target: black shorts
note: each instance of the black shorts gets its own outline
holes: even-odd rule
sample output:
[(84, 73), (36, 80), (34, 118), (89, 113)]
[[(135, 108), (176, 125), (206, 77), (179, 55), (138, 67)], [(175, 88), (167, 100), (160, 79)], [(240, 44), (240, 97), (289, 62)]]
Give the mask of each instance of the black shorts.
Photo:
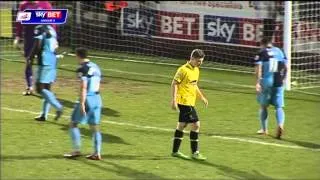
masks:
[(179, 110), (180, 110), (179, 117), (179, 122), (190, 123), (194, 123), (198, 121), (199, 121), (197, 113), (194, 107), (193, 106), (189, 106), (178, 104)]

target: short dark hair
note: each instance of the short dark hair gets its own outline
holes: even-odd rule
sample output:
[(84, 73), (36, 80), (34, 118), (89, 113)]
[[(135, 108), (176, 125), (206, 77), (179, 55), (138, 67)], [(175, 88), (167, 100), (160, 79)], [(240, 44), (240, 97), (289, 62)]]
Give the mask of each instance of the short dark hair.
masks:
[(88, 50), (86, 48), (80, 47), (81, 48), (77, 48), (76, 51), (76, 55), (83, 59), (88, 57)]
[(200, 49), (194, 49), (191, 54), (191, 58), (193, 58), (198, 59), (206, 57), (205, 56), (204, 52)]
[(265, 37), (260, 41), (260, 45), (265, 45), (265, 46), (269, 44), (270, 43), (272, 43), (272, 39), (269, 37)]

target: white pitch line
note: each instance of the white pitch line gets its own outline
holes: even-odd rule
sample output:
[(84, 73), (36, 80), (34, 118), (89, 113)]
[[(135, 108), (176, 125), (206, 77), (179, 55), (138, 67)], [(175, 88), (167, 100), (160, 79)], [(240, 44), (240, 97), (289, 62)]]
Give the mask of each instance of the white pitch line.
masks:
[(314, 151), (320, 151), (320, 149), (308, 148), (300, 146), (294, 146), (281, 144), (271, 143), (259, 141), (247, 139), (243, 139), (234, 137), (228, 137), (220, 136), (212, 135), (214, 136), (209, 136), (211, 137), (223, 139), (228, 140), (235, 140), (240, 142), (244, 142), (256, 144), (267, 145), (281, 147), (297, 149), (306, 149)]
[[(171, 63), (161, 62), (147, 61), (139, 60), (135, 60), (126, 58), (124, 59), (111, 57), (101, 56), (94, 56), (90, 55), (89, 58), (104, 59), (112, 60), (117, 61), (132, 62), (137, 63), (152, 64), (161, 65), (174, 66), (178, 67), (181, 65), (179, 64)], [(243, 73), (250, 74), (254, 74), (254, 72), (242, 71), (241, 70), (227, 69), (214, 67), (202, 66), (202, 69), (206, 69), (217, 70), (231, 72)], [(76, 55), (72, 53), (68, 53), (67, 55), (72, 56), (76, 56)]]
[[(136, 75), (145, 76), (149, 76), (167, 78), (171, 78), (173, 77), (165, 75), (150, 73), (140, 73), (136, 72), (124, 71), (116, 69), (104, 68), (100, 68), (101, 70), (106, 71), (115, 72), (119, 73)], [(202, 82), (212, 83), (219, 84), (234, 86), (240, 87), (253, 89), (255, 86), (250, 85), (246, 85), (229, 82), (225, 82), (213, 80), (201, 79)], [(320, 96), (320, 94), (319, 93), (315, 93), (304, 91), (293, 89), (292, 91), (300, 93), (309, 95), (313, 95)], [(61, 64), (60, 67), (77, 67), (76, 65), (66, 64)], [(313, 88), (320, 87), (320, 86), (311, 86), (309, 87), (301, 87), (298, 89), (309, 89)], [(18, 62), (23, 62), (25, 61), (17, 60), (10, 60), (12, 59), (1, 58), (7, 61)], [(70, 55), (70, 54), (71, 53), (67, 54)], [(131, 61), (129, 60), (128, 60), (129, 62)], [(127, 60), (122, 60), (125, 61)]]
[[(256, 144), (271, 146), (287, 148), (296, 149), (301, 149), (314, 151), (319, 152), (320, 150), (320, 149), (308, 148), (300, 146), (291, 145), (287, 145), (274, 143), (263, 142), (254, 140), (246, 139), (235, 137), (229, 137), (213, 135), (212, 136), (208, 136), (210, 137), (218, 139), (231, 140), (241, 142)], [(101, 121), (102, 123), (106, 123), (115, 125), (124, 126), (129, 126), (134, 127), (140, 129), (151, 129), (161, 131), (169, 132), (173, 132), (174, 130), (175, 129), (170, 129), (157, 127), (149, 126), (143, 126), (129, 123), (123, 122), (105, 121)], [(12, 108), (6, 107), (1, 107), (1, 109), (11, 111), (24, 113), (35, 114), (39, 114), (39, 112), (37, 112), (26, 110)], [(63, 117), (69, 120), (70, 116), (65, 116), (65, 115), (61, 117)], [(49, 114), (50, 116), (54, 116), (53, 114)]]
[[(158, 74), (150, 73), (141, 73), (137, 72), (125, 71), (117, 69), (105, 68), (100, 68), (101, 70), (106, 71), (115, 72), (119, 73), (135, 75), (157, 77), (172, 79), (173, 77), (171, 76)], [(202, 79), (199, 81), (210, 83), (221, 84), (226, 85), (237, 86), (237, 87), (252, 88), (256, 87), (251, 85), (246, 85), (234, 83), (228, 82), (217, 81), (215, 80)], [(77, 66), (69, 64), (62, 64), (61, 67), (77, 67)], [(168, 82), (169, 83), (172, 81)]]
[[(294, 91), (300, 93), (306, 94), (309, 95), (320, 96), (320, 93), (306, 92), (301, 90), (297, 90), (293, 89), (292, 91)], [(319, 87), (320, 87), (320, 86), (319, 85)], [(311, 88), (311, 87), (310, 86), (310, 88)]]
[[(158, 74), (150, 73), (140, 73), (136, 72), (124, 71), (116, 69), (104, 68), (100, 68), (101, 70), (106, 71), (115, 72), (119, 73), (135, 75), (146, 76), (151, 76), (156, 77), (167, 78), (171, 79), (172, 77), (170, 76)], [(212, 83), (219, 84), (234, 86), (242, 87), (247, 88), (251, 88), (251, 89), (255, 87), (255, 86), (250, 85), (236, 84), (238, 83), (225, 82), (213, 80), (201, 79), (202, 82)], [(78, 67), (78, 66), (70, 64), (62, 64), (58, 66), (65, 67)], [(4, 60), (16, 62), (24, 62), (20, 60), (15, 60), (5, 59)]]

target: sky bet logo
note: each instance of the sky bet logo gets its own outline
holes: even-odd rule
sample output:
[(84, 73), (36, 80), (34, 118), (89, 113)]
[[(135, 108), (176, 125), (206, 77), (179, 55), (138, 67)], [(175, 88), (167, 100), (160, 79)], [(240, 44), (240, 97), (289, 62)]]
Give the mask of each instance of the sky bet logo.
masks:
[(60, 14), (62, 14), (61, 11), (35, 11), (36, 17), (45, 18), (54, 18), (58, 19), (61, 18), (62, 15)]
[(17, 22), (21, 22), (21, 24), (63, 24), (66, 22), (68, 10), (66, 9), (61, 9), (43, 10), (28, 9), (23, 12), (19, 12), (17, 16)]
[(206, 15), (204, 17), (204, 40), (207, 41), (217, 42), (226, 43), (238, 43), (239, 37), (238, 28), (239, 30), (239, 25), (238, 20), (237, 18), (216, 16)]

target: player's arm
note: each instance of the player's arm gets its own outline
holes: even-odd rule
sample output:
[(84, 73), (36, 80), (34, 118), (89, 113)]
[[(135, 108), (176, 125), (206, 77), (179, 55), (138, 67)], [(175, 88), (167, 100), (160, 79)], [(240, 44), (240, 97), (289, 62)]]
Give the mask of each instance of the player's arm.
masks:
[(89, 67), (85, 66), (80, 67), (82, 68), (77, 69), (77, 72), (81, 80), (80, 83), (80, 99), (81, 111), (84, 116), (86, 114), (86, 110), (85, 106), (87, 91), (87, 87), (88, 77)]
[(262, 73), (261, 74), (262, 70), (262, 65), (260, 64), (256, 64), (255, 67), (255, 74), (256, 84), (260, 84), (261, 75)]
[(33, 58), (34, 60), (35, 55), (39, 55), (41, 50), (42, 42), (45, 37), (44, 37), (46, 32), (45, 31), (44, 27), (40, 25), (38, 26), (36, 26), (34, 30), (34, 43), (32, 49), (30, 53), (27, 57), (27, 61), (29, 64), (29, 65), (33, 63)]
[(171, 86), (172, 102), (172, 104), (171, 102), (172, 108), (173, 110), (177, 110), (177, 104), (176, 100), (177, 98), (177, 94), (178, 86), (179, 82), (174, 79), (173, 78), (171, 85)]
[(176, 99), (177, 99), (178, 83), (179, 85), (185, 76), (186, 75), (184, 71), (182, 70), (184, 69), (179, 68), (176, 73), (172, 81), (171, 86), (171, 92), (172, 98), (171, 105), (173, 110), (177, 110), (177, 104)]
[(287, 76), (288, 66), (285, 62), (284, 69), (284, 71), (283, 75), (284, 73), (283, 80), (283, 84), (285, 84), (287, 79)]
[(281, 51), (279, 52), (281, 52), (284, 64), (283, 70), (282, 75), (283, 73), (282, 78), (283, 84), (287, 83), (286, 82), (288, 67), (288, 61), (286, 55)]
[(203, 94), (199, 88), (197, 84), (196, 87), (197, 94), (201, 99), (204, 103), (207, 108), (208, 105), (208, 100), (207, 99)]
[(80, 86), (80, 100), (81, 110), (83, 115), (86, 115), (85, 105), (87, 92), (87, 80), (83, 78), (82, 78)]
[(262, 75), (262, 63), (260, 57), (260, 52), (258, 56), (257, 54), (254, 59), (255, 63), (255, 73), (256, 87), (255, 85), (256, 89), (256, 91), (258, 94), (261, 90), (260, 80)]
[(31, 65), (32, 65), (34, 57), (35, 57), (35, 55), (39, 54), (39, 53), (41, 49), (41, 47), (42, 39), (37, 38), (36, 37), (31, 51), (27, 59), (28, 64)]
[(260, 80), (261, 78), (262, 65), (260, 64), (256, 64), (255, 69), (255, 75), (256, 79), (255, 77), (256, 81), (256, 92), (260, 92), (261, 90)]

